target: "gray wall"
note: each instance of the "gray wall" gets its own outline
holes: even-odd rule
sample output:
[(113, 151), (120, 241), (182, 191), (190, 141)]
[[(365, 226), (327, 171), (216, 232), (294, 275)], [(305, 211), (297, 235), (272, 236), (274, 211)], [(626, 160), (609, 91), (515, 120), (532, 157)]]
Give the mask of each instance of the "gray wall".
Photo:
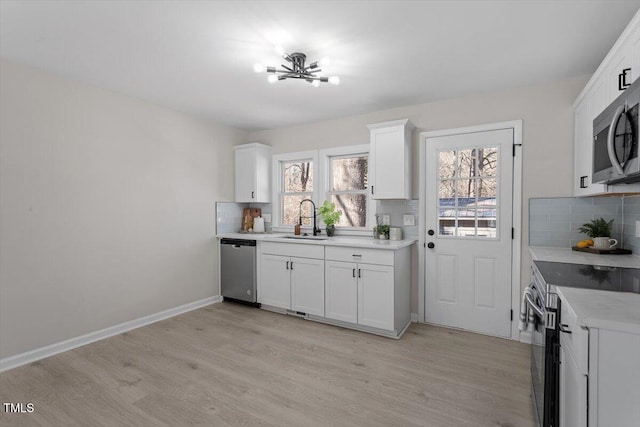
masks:
[(217, 295), (217, 256), (214, 238), (215, 222), (215, 200), (231, 200), (233, 196), (233, 145), (247, 138), (243, 132), (199, 121), (180, 113), (3, 60), (0, 67), (0, 357), (4, 358), (184, 304)]
[[(523, 220), (521, 226), (523, 237), (521, 251), (523, 264), (521, 283), (528, 283), (528, 268), (530, 257), (527, 247), (528, 225), (528, 200), (532, 197), (566, 197), (572, 195), (573, 179), (573, 102), (588, 80), (588, 76), (584, 76), (535, 86), (478, 94), (466, 97), (388, 110), (288, 128), (261, 131), (249, 133), (247, 141), (267, 143), (272, 146), (274, 154), (297, 151), (369, 143), (367, 124), (407, 118), (418, 128), (414, 131), (413, 168), (414, 199), (418, 199), (418, 142), (420, 132), (519, 119), (523, 119)], [(417, 274), (415, 270), (412, 275), (413, 288), (412, 310), (415, 314), (418, 310), (417, 289)]]
[(636, 228), (636, 221), (640, 221), (640, 196), (635, 196), (633, 197), (625, 197), (624, 202), (623, 220), (624, 226), (624, 236), (625, 248), (632, 250), (635, 255), (640, 255), (640, 237), (636, 236), (637, 229)]

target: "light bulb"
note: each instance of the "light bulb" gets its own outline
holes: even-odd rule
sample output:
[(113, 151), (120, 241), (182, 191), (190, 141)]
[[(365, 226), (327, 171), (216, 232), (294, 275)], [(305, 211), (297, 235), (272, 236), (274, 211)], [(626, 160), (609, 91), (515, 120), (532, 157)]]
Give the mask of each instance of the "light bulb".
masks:
[(254, 64), (253, 68), (254, 72), (258, 73), (262, 73), (266, 71), (266, 66), (262, 64)]
[(330, 58), (328, 56), (322, 57), (318, 64), (321, 66), (328, 66), (331, 62)]
[(275, 51), (278, 55), (282, 56), (284, 55), (286, 51), (285, 50), (282, 46), (278, 45), (276, 46), (275, 47)]
[(340, 78), (337, 76), (332, 76), (331, 78), (330, 76), (328, 82), (334, 85), (339, 85), (340, 83)]
[(274, 74), (272, 74), (268, 76), (268, 82), (273, 84), (274, 83), (278, 80), (278, 77)]
[(318, 80), (313, 80), (312, 82), (312, 86), (315, 87), (319, 87), (320, 85), (320, 81)]

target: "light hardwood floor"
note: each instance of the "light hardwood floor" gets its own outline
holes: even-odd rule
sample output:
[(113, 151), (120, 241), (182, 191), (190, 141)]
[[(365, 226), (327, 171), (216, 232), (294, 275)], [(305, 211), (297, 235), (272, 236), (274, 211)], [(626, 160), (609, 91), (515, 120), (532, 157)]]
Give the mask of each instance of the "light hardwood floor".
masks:
[(453, 426), (532, 427), (534, 423), (530, 397), (529, 346), (516, 342), (421, 324), (412, 324), (401, 340), (394, 340), (228, 303), (219, 303), (107, 339), (0, 374), (0, 401), (5, 402), (32, 402), (36, 410), (30, 414), (0, 414), (0, 426), (191, 426)]

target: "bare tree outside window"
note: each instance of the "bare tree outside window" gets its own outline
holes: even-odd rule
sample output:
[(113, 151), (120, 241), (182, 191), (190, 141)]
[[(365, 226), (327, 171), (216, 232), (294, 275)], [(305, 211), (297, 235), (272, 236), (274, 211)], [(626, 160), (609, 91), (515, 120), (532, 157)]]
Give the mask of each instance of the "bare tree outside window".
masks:
[[(294, 225), (299, 222), (300, 210), (300, 203), (303, 199), (312, 197), (313, 191), (313, 163), (309, 160), (298, 160), (300, 161), (281, 162), (282, 186), (280, 194), (280, 201), (282, 209), (282, 225)], [(312, 217), (311, 204), (306, 203), (302, 207), (302, 216), (307, 217)], [(302, 225), (309, 225), (309, 219), (305, 219)]]
[(484, 237), (495, 238), (496, 234), (497, 220), (496, 213), (498, 162), (498, 152), (497, 147), (477, 147), (468, 149), (445, 151), (439, 152), (439, 199), (440, 235)]
[(327, 194), (328, 198), (336, 204), (336, 210), (341, 210), (343, 214), (336, 226), (341, 227), (366, 227), (368, 198), (368, 156), (364, 154), (351, 156), (330, 157), (329, 165), (330, 169), (330, 188)]

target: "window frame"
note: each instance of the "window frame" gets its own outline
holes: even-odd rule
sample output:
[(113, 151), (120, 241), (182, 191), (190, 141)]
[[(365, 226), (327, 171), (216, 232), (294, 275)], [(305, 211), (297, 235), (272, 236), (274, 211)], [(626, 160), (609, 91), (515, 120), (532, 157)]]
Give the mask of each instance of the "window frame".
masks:
[[(330, 194), (330, 163), (331, 157), (346, 157), (366, 154), (371, 161), (370, 144), (335, 147), (324, 149), (277, 154), (272, 156), (272, 231), (292, 233), (295, 226), (282, 224), (281, 199), (283, 187), (283, 174), (282, 165), (286, 162), (309, 159), (313, 162), (314, 187), (311, 198), (318, 208), (325, 199), (329, 200)], [(375, 223), (376, 201), (371, 198), (371, 194), (367, 190), (367, 215), (365, 227), (336, 227), (336, 235), (371, 236), (373, 224)], [(312, 227), (302, 226), (302, 233), (312, 233)], [(325, 225), (318, 214), (317, 221), (318, 226), (323, 229)]]
[[(324, 196), (321, 201), (330, 200), (333, 193), (331, 190), (331, 158), (336, 157), (342, 158), (347, 157), (366, 155), (369, 161), (371, 160), (370, 148), (370, 144), (357, 145), (337, 147), (319, 150), (321, 193)], [(368, 187), (364, 193), (367, 198), (367, 210), (366, 223), (364, 227), (336, 226), (336, 235), (372, 235), (372, 228), (375, 221), (375, 215), (376, 207), (375, 200), (372, 199)], [(359, 194), (361, 191), (354, 191), (353, 194)], [(368, 174), (371, 168), (369, 163)]]
[[(287, 162), (308, 160), (312, 162), (311, 168), (314, 180), (314, 187), (311, 193), (311, 198), (317, 206), (317, 202), (320, 193), (319, 188), (321, 185), (321, 179), (318, 175), (318, 150), (307, 151), (285, 153), (272, 156), (272, 182), (273, 186), (272, 211), (272, 230), (278, 232), (293, 232), (295, 225), (286, 225), (282, 224), (283, 214), (281, 204), (281, 198), (284, 193), (283, 182), (283, 164)], [(303, 232), (312, 232), (312, 227), (302, 226)]]

